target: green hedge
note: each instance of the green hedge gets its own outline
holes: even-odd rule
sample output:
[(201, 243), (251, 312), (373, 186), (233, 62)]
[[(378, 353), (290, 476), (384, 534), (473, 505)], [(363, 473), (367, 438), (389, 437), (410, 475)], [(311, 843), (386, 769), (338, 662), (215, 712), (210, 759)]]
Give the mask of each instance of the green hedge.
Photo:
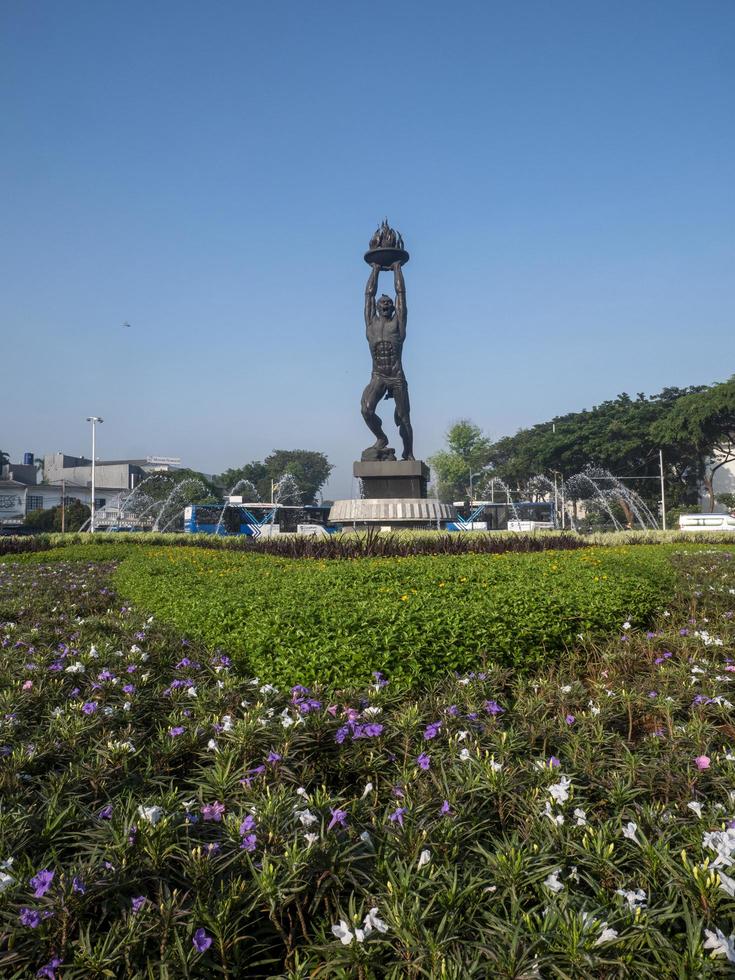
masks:
[(617, 633), (626, 619), (641, 626), (670, 598), (675, 581), (668, 548), (656, 546), (526, 554), (431, 556), (339, 562), (286, 560), (267, 556), (168, 548), (137, 549), (118, 568), (115, 578), (119, 593), (192, 637), (232, 654), (240, 671), (282, 684), (317, 682), (359, 683), (379, 669), (404, 682), (453, 670), (468, 671), (491, 661), (525, 668), (571, 645), (578, 634)]

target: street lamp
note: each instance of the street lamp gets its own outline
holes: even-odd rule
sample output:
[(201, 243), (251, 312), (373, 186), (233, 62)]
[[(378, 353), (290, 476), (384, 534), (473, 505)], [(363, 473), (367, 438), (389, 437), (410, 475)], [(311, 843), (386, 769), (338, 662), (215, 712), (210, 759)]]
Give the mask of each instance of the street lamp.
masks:
[(85, 419), (92, 424), (92, 454), (91, 493), (91, 507), (90, 530), (92, 534), (95, 530), (95, 460), (96, 446), (95, 442), (96, 430), (96, 424), (105, 421), (100, 417), (92, 416)]

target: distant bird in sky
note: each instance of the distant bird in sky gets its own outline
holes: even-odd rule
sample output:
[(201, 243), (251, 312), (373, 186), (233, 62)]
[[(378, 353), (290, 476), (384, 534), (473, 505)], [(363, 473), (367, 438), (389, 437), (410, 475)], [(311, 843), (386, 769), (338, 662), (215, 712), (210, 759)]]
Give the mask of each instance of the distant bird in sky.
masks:
[(121, 325), (125, 328), (130, 328), (131, 326), (131, 324), (127, 321), (126, 321)]

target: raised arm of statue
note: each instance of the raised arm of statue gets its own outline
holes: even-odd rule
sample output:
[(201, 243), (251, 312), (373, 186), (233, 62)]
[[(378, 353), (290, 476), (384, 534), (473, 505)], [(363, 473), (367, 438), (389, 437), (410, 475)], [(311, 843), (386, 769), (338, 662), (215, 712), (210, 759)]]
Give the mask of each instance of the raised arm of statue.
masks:
[(401, 340), (405, 339), (407, 319), (407, 311), (404, 279), (400, 262), (393, 263), (393, 265), (396, 300), (395, 302), (396, 314)]
[(376, 312), (376, 306), (375, 299), (377, 291), (378, 276), (380, 271), (380, 266), (374, 263), (371, 268), (371, 271), (366, 285), (365, 294), (365, 319), (366, 327), (374, 317)]

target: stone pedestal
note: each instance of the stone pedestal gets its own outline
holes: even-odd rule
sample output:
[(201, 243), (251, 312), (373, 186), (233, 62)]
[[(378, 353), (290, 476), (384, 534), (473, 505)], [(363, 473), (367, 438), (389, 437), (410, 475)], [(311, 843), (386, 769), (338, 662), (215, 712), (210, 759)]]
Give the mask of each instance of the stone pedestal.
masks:
[(353, 475), (361, 480), (363, 498), (368, 499), (426, 498), (430, 471), (428, 466), (422, 461), (402, 461), (364, 462), (354, 462), (353, 467)]
[(328, 522), (345, 526), (379, 526), (400, 528), (421, 527), (433, 527), (457, 519), (453, 505), (443, 504), (434, 499), (427, 499), (427, 486), (430, 476), (429, 467), (422, 461), (387, 460), (354, 462), (353, 474), (361, 480), (362, 497), (358, 499), (335, 501), (330, 511)]

